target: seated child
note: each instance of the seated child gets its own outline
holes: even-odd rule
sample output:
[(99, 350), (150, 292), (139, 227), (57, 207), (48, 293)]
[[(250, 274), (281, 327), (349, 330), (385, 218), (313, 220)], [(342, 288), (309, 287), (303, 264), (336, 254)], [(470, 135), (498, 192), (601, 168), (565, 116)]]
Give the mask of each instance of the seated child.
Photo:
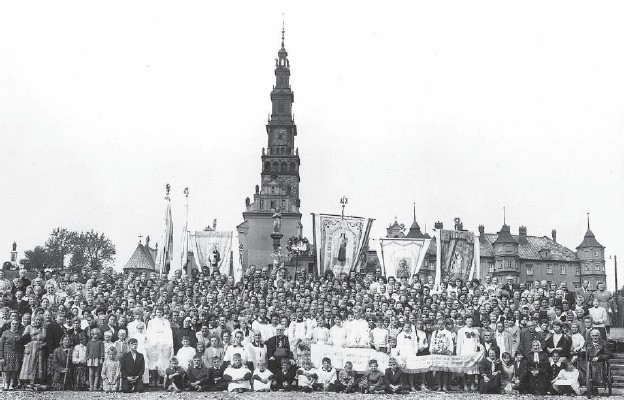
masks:
[(379, 371), (378, 366), (378, 361), (372, 358), (369, 362), (369, 368), (364, 374), (359, 384), (361, 392), (364, 393), (380, 394), (385, 393), (385, 383), (384, 374)]
[(108, 393), (113, 392), (117, 392), (119, 389), (119, 385), (121, 374), (120, 368), (120, 364), (118, 358), (116, 349), (113, 347), (108, 350), (108, 358), (104, 361), (101, 372), (102, 381), (102, 385), (104, 392)]
[(228, 382), (223, 381), (223, 373), (225, 369), (222, 359), (219, 355), (214, 355), (210, 367), (208, 368), (210, 377), (210, 391), (222, 391), (227, 390), (228, 386)]
[(245, 366), (243, 366), (241, 354), (237, 353), (232, 355), (232, 364), (226, 368), (223, 374), (223, 380), (229, 383), (228, 386), (228, 392), (236, 392), (240, 393), (251, 390), (251, 386), (250, 382), (251, 376), (251, 371)]
[(203, 363), (200, 355), (196, 354), (193, 358), (192, 365), (187, 369), (186, 374), (188, 385), (187, 389), (197, 391), (199, 392), (208, 390), (210, 387), (210, 374), (208, 369)]
[(291, 366), (290, 360), (283, 358), (280, 363), (281, 367), (274, 375), (273, 389), (283, 391), (290, 391), (296, 389), (296, 382), (297, 380), (296, 369)]
[(314, 383), (315, 384), (318, 377), (316, 368), (314, 368), (309, 358), (304, 358), (302, 362), (302, 367), (296, 370), (296, 374), (297, 380), (297, 386), (299, 391), (308, 392), (312, 392)]
[(168, 392), (169, 391), (181, 392), (184, 387), (184, 380), (185, 370), (180, 366), (177, 357), (172, 357), (169, 362), (169, 367), (165, 371), (165, 377), (164, 386)]
[(556, 377), (551, 382), (554, 389), (557, 394), (564, 395), (579, 395), (581, 394), (579, 382), (579, 371), (575, 368), (573, 363), (569, 361), (563, 361), (563, 369), (561, 369)]
[(273, 378), (273, 374), (266, 368), (266, 361), (262, 360), (257, 362), (257, 367), (253, 373), (253, 390), (257, 392), (266, 392), (270, 391), (271, 386)]
[(386, 392), (392, 394), (401, 394), (409, 390), (409, 384), (407, 380), (407, 374), (403, 373), (397, 362), (395, 358), (391, 357), (388, 362), (388, 367), (385, 372)]
[(319, 390), (326, 392), (335, 392), (337, 388), (336, 384), (337, 380), (337, 374), (336, 370), (332, 367), (330, 358), (326, 357), (322, 359), (322, 368), (317, 371), (317, 375), (318, 379), (314, 385), (314, 389)]
[(355, 390), (355, 376), (353, 370), (353, 364), (348, 360), (345, 364), (343, 369), (338, 373), (337, 391), (341, 393), (353, 393)]

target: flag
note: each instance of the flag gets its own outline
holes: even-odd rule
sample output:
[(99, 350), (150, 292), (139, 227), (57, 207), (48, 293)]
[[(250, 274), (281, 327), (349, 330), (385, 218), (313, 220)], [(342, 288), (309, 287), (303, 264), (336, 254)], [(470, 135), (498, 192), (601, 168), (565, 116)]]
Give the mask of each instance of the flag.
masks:
[(189, 248), (189, 242), (190, 238), (187, 226), (184, 226), (182, 236), (182, 241), (181, 264), (181, 269), (186, 272), (187, 276), (191, 276), (191, 272), (192, 264), (188, 256)]
[(424, 262), (426, 253), (431, 239), (398, 238), (388, 239), (380, 238), (381, 259), (384, 276), (399, 278), (410, 278), (418, 272)]
[(165, 228), (162, 243), (158, 250), (156, 267), (160, 274), (168, 275), (172, 259), (173, 241), (173, 230), (171, 206), (169, 196), (167, 196), (166, 199), (165, 222)]

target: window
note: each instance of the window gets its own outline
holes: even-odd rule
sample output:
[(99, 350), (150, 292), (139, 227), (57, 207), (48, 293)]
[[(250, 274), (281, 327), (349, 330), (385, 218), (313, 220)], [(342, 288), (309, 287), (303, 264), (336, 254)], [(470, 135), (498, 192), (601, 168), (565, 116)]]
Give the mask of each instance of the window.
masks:
[(496, 264), (496, 269), (498, 269), (499, 270), (503, 268), (503, 262), (502, 260), (498, 260)]
[(435, 269), (436, 264), (435, 261), (430, 261), (429, 264), (429, 268), (431, 269)]
[(507, 267), (508, 269), (512, 269), (513, 267), (513, 261), (507, 261)]
[(580, 276), (581, 270), (581, 268), (577, 266), (576, 268), (575, 266), (575, 274), (576, 276)]
[(600, 264), (596, 264), (595, 266), (595, 270), (598, 271), (600, 271), (601, 267), (600, 269)]
[(511, 245), (507, 245), (506, 247), (506, 251), (507, 253), (511, 253), (512, 251), (512, 247)]
[(590, 271), (590, 266), (586, 264), (584, 267), (585, 271), (588, 272)]
[(493, 273), (494, 271), (494, 263), (490, 262), (488, 264), (488, 271), (489, 273)]
[(533, 266), (531, 265), (527, 265), (526, 271), (526, 275), (528, 276), (532, 276), (533, 274)]
[(566, 265), (561, 265), (561, 275), (566, 275)]
[(551, 264), (547, 264), (547, 274), (552, 274), (553, 272), (552, 266)]
[(599, 256), (599, 252), (597, 250), (594, 252), (594, 255), (597, 259)]
[(589, 258), (589, 250), (585, 250), (585, 257), (588, 258)]
[(604, 273), (605, 269), (605, 265), (602, 265), (602, 270)]

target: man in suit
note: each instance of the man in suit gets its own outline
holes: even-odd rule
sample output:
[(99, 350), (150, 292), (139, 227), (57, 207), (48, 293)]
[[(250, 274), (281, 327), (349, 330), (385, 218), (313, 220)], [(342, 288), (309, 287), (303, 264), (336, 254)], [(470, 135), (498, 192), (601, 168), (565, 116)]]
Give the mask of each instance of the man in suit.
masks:
[(513, 356), (513, 348), (512, 337), (510, 333), (505, 330), (505, 325), (503, 321), (498, 321), (496, 325), (496, 330), (494, 333), (494, 340), (500, 350), (500, 356), (502, 360), (502, 354), (506, 352)]
[(513, 295), (514, 291), (519, 290), (520, 286), (519, 285), (514, 283), (513, 281), (513, 277), (511, 276), (507, 276), (506, 279), (506, 284), (503, 285), (501, 289), (507, 292), (510, 299)]
[(274, 373), (280, 369), (282, 359), (286, 359), (288, 360), (292, 358), (292, 354), (290, 350), (290, 344), (288, 338), (284, 335), (285, 327), (281, 324), (276, 327), (277, 334), (266, 341), (267, 351), (267, 357), (270, 370)]
[(127, 393), (136, 392), (140, 393), (144, 391), (143, 376), (145, 369), (145, 360), (143, 355), (137, 352), (138, 342), (136, 338), (131, 338), (128, 342), (130, 349), (130, 351), (124, 354), (120, 362), (120, 367), (122, 382), (122, 392)]
[(536, 321), (530, 319), (527, 323), (527, 329), (522, 332), (520, 336), (520, 345), (518, 351), (520, 351), (524, 354), (529, 354), (532, 350), (532, 345), (533, 341), (539, 341), (544, 348), (544, 337), (541, 332), (536, 332)]

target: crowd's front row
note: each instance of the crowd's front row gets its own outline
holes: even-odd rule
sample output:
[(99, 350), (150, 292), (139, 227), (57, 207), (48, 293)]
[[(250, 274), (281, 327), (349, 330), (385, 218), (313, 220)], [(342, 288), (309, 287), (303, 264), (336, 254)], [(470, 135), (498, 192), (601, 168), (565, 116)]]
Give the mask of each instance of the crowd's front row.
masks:
[[(230, 362), (224, 363), (219, 355), (214, 355), (211, 366), (206, 366), (200, 354), (195, 354), (182, 364), (176, 356), (171, 358), (162, 381), (167, 391), (228, 391), (232, 392), (299, 391), (307, 392), (318, 391), (347, 393), (400, 394), (416, 390), (415, 386), (419, 380), (421, 390), (428, 391), (427, 387), (441, 391), (449, 391), (451, 382), (463, 383), (465, 390), (476, 389), (482, 394), (506, 393), (533, 394), (555, 394), (580, 395), (579, 372), (575, 364), (585, 373), (587, 364), (595, 377), (602, 376), (604, 361), (610, 357), (598, 330), (593, 330), (590, 335), (594, 340), (589, 342), (584, 350), (586, 363), (560, 357), (560, 352), (556, 350), (549, 355), (543, 350), (541, 342), (536, 340), (526, 355), (519, 351), (514, 358), (507, 351), (501, 355), (498, 347), (493, 346), (487, 349), (487, 354), (471, 373), (452, 374), (448, 372), (438, 371), (416, 374), (404, 371), (395, 357), (390, 357), (387, 368), (382, 372), (377, 361), (372, 358), (368, 363), (368, 369), (362, 374), (354, 373), (352, 362), (346, 362), (339, 372), (334, 368), (329, 358), (323, 358), (321, 368), (315, 368), (309, 357), (303, 358), (298, 365), (289, 357), (273, 358), (271, 363), (278, 366), (273, 372), (269, 370), (264, 359), (254, 366), (251, 362), (243, 363), (243, 355), (234, 352)], [(128, 340), (128, 351), (120, 355), (114, 346), (105, 350), (105, 358), (95, 365), (91, 361), (87, 366), (80, 363), (74, 364), (76, 348), (72, 347), (71, 336), (65, 335), (52, 357), (53, 381), (52, 388), (56, 390), (85, 389), (88, 380), (90, 391), (101, 389), (106, 392), (144, 392), (145, 386), (146, 360), (138, 350), (138, 341), (133, 338)], [(39, 385), (29, 385), (32, 390), (44, 390), (49, 387)], [(85, 386), (77, 387), (79, 382), (84, 382)]]

